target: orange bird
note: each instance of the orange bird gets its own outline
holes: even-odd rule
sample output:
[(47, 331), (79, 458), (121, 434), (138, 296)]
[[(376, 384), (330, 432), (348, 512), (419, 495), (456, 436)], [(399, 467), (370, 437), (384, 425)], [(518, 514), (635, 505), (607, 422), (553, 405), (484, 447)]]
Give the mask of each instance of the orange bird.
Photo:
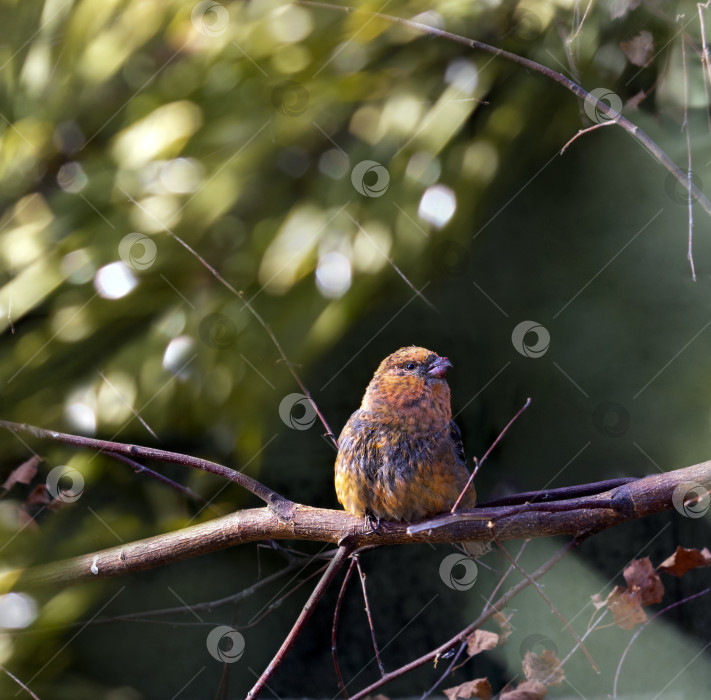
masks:
[[(452, 419), (449, 387), (444, 376), (452, 366), (448, 359), (424, 348), (412, 346), (399, 349), (381, 362), (366, 390), (360, 408), (351, 415), (338, 440), (338, 453), (335, 466), (335, 486), (338, 500), (348, 512), (372, 520), (416, 521), (450, 510), (469, 478), (459, 428)], [(472, 484), (460, 504), (463, 509), (472, 508), (476, 503), (475, 492)]]

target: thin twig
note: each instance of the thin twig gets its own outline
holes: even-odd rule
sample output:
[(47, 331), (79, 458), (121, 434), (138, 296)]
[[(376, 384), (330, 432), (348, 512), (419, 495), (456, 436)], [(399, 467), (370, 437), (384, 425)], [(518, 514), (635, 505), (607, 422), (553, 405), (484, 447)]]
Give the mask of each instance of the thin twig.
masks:
[(577, 38), (581, 31), (584, 23), (593, 4), (594, 0), (589, 0), (588, 4), (581, 20), (575, 33), (570, 40), (572, 42)]
[(270, 326), (256, 310), (244, 293), (233, 286), (209, 263), (193, 248), (184, 240), (149, 212), (134, 198), (124, 190), (122, 190), (129, 200), (157, 222), (161, 229), (181, 245), (216, 279), (241, 301), (245, 307), (265, 330), (279, 353), (282, 359), (304, 394), (311, 404), (326, 430), (326, 434), (337, 448), (337, 440), (326, 420), (286, 354)]
[[(704, 14), (703, 10), (707, 7), (708, 3), (697, 3), (697, 7), (699, 19), (701, 39), (701, 60), (703, 71), (705, 96), (707, 105), (709, 104), (709, 94), (711, 86), (711, 59), (709, 54), (709, 50), (706, 38), (706, 32)], [(711, 133), (711, 114), (707, 106), (706, 113), (707, 122)]]
[[(686, 55), (686, 40), (682, 37), (681, 43), (682, 53), (682, 61), (684, 92), (684, 119), (682, 128), (684, 129), (686, 135), (687, 153), (688, 157), (687, 170), (688, 181), (691, 182), (692, 178), (692, 155), (690, 137), (690, 128), (688, 118), (688, 79)], [(690, 265), (693, 281), (696, 282), (696, 276), (693, 255), (693, 199), (690, 188), (688, 191), (688, 247), (687, 258)]]
[(645, 628), (654, 620), (669, 610), (694, 599), (705, 595), (711, 591), (711, 586), (697, 593), (675, 602), (663, 608), (641, 625), (630, 639), (623, 652), (619, 661), (614, 678), (613, 689), (613, 700), (616, 700), (617, 696), (618, 681), (622, 666), (628, 652), (633, 644)]
[(480, 461), (475, 458), (475, 467), (462, 491), (453, 506), (450, 512), (454, 514), (458, 506), (473, 480), (477, 474), (481, 466), (512, 425), (528, 407), (532, 400), (528, 398), (523, 406), (507, 424), (487, 450)]
[(309, 597), (292, 628), (274, 657), (247, 695), (248, 700), (257, 698), (260, 693), (293, 646), (313, 612), (316, 606), (335, 577), (356, 548), (354, 544), (345, 541), (339, 547), (333, 559)]
[(244, 293), (233, 286), (210, 264), (184, 240), (172, 231), (164, 227), (165, 231), (170, 235), (203, 265), (217, 280), (238, 298), (252, 315), (265, 330), (279, 353), (284, 363), (306, 397), (310, 402), (326, 431), (326, 435), (331, 439), (334, 445), (338, 447), (337, 440), (326, 419), (318, 407), (311, 394), (296, 371), (295, 367), (288, 357), (270, 326), (256, 310)]
[(446, 677), (450, 674), (461, 655), (468, 644), (468, 640), (465, 639), (461, 641), (460, 645), (444, 672), (426, 692), (421, 696), (420, 700), (426, 700), (444, 681)]
[[(535, 581), (531, 580), (535, 590), (540, 595), (550, 608), (553, 613), (560, 619), (576, 641), (585, 654), (594, 670), (600, 674), (600, 670), (592, 656), (583, 643), (580, 637), (567, 620), (542, 589)], [(499, 548), (512, 565), (517, 569), (521, 575), (528, 579), (530, 575), (510, 554), (498, 539), (494, 533), (493, 538)]]
[(353, 557), (340, 588), (334, 612), (331, 637), (331, 650), (334, 668), (339, 686), (340, 691), (347, 700), (349, 697), (342, 676), (338, 659), (337, 644), (337, 631), (342, 603), (348, 583), (355, 568), (356, 561)]
[(530, 580), (525, 578), (513, 586), (492, 605), (488, 611), (484, 612), (473, 622), (449, 640), (435, 649), (389, 673), (352, 696), (351, 700), (360, 700), (387, 683), (400, 677), (421, 666), (438, 658), (463, 641), (474, 631), (478, 629), (496, 613), (505, 607), (513, 598), (552, 568), (570, 552), (582, 543), (588, 535), (581, 535), (570, 540), (539, 568), (530, 575)]
[[(18, 678), (13, 674), (5, 667), (0, 665), (0, 670), (1, 670), (16, 683), (35, 700), (40, 700), (38, 696)], [(21, 693), (19, 690), (17, 694)]]
[[(572, 50), (572, 41), (568, 35), (565, 26), (560, 18), (556, 16), (555, 21), (557, 30), (561, 40), (571, 74), (573, 78), (576, 82), (581, 82), (580, 74), (575, 57)], [(584, 103), (581, 102), (580, 107), (581, 116), (584, 116)]]
[(381, 673), (381, 677), (385, 675), (384, 667), (380, 657), (379, 650), (375, 634), (373, 621), (366, 589), (366, 576), (362, 569), (358, 556), (354, 555), (361, 583), (366, 613), (370, 630), (376, 661)]
[(561, 149), (560, 154), (563, 155), (568, 147), (576, 140), (583, 135), (587, 133), (606, 126), (618, 123), (618, 118), (616, 116), (615, 118), (595, 124), (591, 126), (584, 129), (579, 130)]
[[(606, 615), (608, 611), (606, 608), (599, 617), (591, 624), (590, 624), (580, 639), (583, 643), (591, 633), (595, 630)], [(580, 644), (576, 643), (576, 644), (563, 659), (559, 660), (561, 669), (580, 647)], [(553, 669), (551, 676), (556, 672)]]
[[(420, 700), (426, 700), (444, 681), (454, 668), (455, 665), (467, 645), (468, 641), (465, 638), (445, 671), (435, 683), (421, 696)], [(514, 569), (514, 565), (510, 564), (508, 569), (497, 583), (486, 602), (482, 612), (486, 612), (490, 606), (492, 600), (507, 578)], [(524, 550), (527, 544), (531, 540), (524, 540), (515, 558), (517, 562)]]
[[(486, 602), (483, 611), (486, 612), (490, 606), (491, 602), (498, 591), (515, 567), (513, 562), (511, 562), (507, 570), (497, 583)], [(515, 562), (518, 562), (526, 547), (530, 540), (527, 539), (523, 541), (519, 550), (515, 557)]]
[(414, 293), (429, 307), (434, 311), (438, 310), (407, 277), (400, 269), (388, 254), (382, 250), (356, 219), (355, 219), (349, 214), (345, 214), (351, 221), (368, 240), (378, 252), (382, 255), (395, 271), (405, 282)]
[(132, 467), (135, 473), (142, 473), (180, 492), (192, 500), (197, 501), (205, 505), (210, 510), (219, 515), (223, 514), (221, 510), (208, 502), (208, 501), (188, 487), (181, 484), (149, 468), (122, 454), (111, 452), (106, 452), (105, 454)]

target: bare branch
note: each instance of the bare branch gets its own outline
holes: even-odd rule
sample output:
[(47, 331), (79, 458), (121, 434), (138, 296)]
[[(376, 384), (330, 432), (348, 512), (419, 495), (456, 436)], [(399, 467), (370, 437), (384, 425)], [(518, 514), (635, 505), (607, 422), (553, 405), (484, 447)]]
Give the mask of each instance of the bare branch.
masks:
[(568, 147), (576, 140), (583, 135), (590, 132), (609, 125), (617, 124), (617, 118), (616, 118), (598, 123), (584, 129), (579, 130), (561, 149), (560, 154), (563, 155)]
[(380, 655), (375, 633), (372, 616), (368, 599), (366, 585), (366, 576), (362, 569), (358, 556), (354, 555), (361, 583), (362, 591), (365, 605), (365, 609), (368, 620), (375, 656), (382, 677), (385, 675), (385, 670)]
[[(654, 620), (669, 610), (683, 604), (707, 594), (711, 592), (711, 588), (710, 587), (675, 602), (660, 610), (641, 625), (630, 639), (622, 654), (617, 667), (614, 678), (613, 691), (613, 699), (617, 698), (618, 681), (622, 666), (628, 652), (633, 644), (644, 629)], [(664, 692), (665, 688), (659, 693)], [(707, 644), (704, 649), (709, 645)]]
[[(298, 4), (351, 14), (357, 12), (381, 19), (390, 23), (408, 27), (418, 32), (445, 39), (499, 57), (542, 75), (559, 84), (580, 98), (589, 102), (604, 112), (608, 109), (607, 105), (592, 95), (571, 79), (535, 61), (485, 43), (404, 18), (377, 12), (373, 12), (349, 6), (342, 6), (310, 0), (297, 0)], [(711, 202), (701, 191), (659, 146), (639, 127), (622, 115), (617, 115), (615, 122), (629, 134), (645, 147), (652, 157), (668, 170), (710, 216), (711, 214)]]
[(342, 676), (338, 659), (337, 646), (337, 632), (341, 606), (349, 580), (355, 568), (356, 561), (353, 557), (340, 588), (333, 617), (331, 642), (332, 646), (331, 648), (334, 667), (340, 690), (344, 697), (348, 700), (348, 694)]
[(5, 428), (12, 432), (28, 432), (37, 438), (53, 440), (86, 448), (94, 449), (102, 453), (109, 453), (112, 457), (123, 455), (133, 458), (150, 459), (174, 463), (211, 473), (236, 483), (260, 498), (271, 508), (279, 512), (280, 516), (287, 518), (294, 504), (254, 479), (227, 467), (210, 461), (179, 453), (153, 448), (96, 439), (49, 430), (26, 424), (22, 424), (0, 419), (0, 428)]
[[(454, 516), (446, 515), (428, 522), (428, 529), (415, 532), (417, 526), (409, 527), (406, 523), (382, 522), (377, 533), (364, 531), (362, 518), (344, 512), (294, 504), (290, 518), (286, 519), (265, 508), (241, 510), (207, 522), (101, 551), (20, 571), (7, 572), (0, 577), (0, 583), (18, 588), (72, 583), (97, 578), (114, 577), (164, 565), (244, 543), (268, 539), (306, 540), (339, 543), (348, 538), (358, 547), (374, 544), (383, 545), (430, 542), (491, 541), (494, 522), (498, 539), (503, 540), (590, 533), (675, 507), (672, 498), (676, 488), (700, 487), (711, 490), (711, 461), (683, 469), (641, 478), (595, 496), (556, 503), (525, 505), (512, 511), (511, 507), (475, 509)], [(439, 528), (438, 520), (447, 522)]]
[(477, 619), (452, 638), (440, 646), (407, 664), (387, 674), (353, 696), (350, 700), (360, 700), (387, 683), (398, 678), (423, 665), (439, 658), (455, 646), (461, 643), (473, 632), (478, 629), (496, 613), (502, 609), (516, 596), (523, 590), (541, 577), (581, 543), (586, 537), (575, 537), (567, 543), (534, 572), (530, 575), (530, 579), (523, 579), (504, 594), (486, 611), (481, 614)]
[(275, 656), (248, 694), (247, 699), (256, 698), (259, 694), (292, 647), (316, 606), (332, 581), (356, 548), (352, 542), (347, 541), (339, 547), (331, 563), (314, 589), (289, 633)]
[[(578, 646), (582, 649), (596, 673), (600, 673), (600, 669), (578, 634), (571, 626), (568, 621), (545, 593), (539, 584), (531, 579), (531, 584), (547, 604), (555, 615), (560, 619), (576, 641)], [(495, 537), (496, 542), (502, 552), (509, 561), (512, 566), (518, 570), (521, 575), (528, 579), (530, 576), (516, 560), (511, 555), (497, 538)]]
[(506, 425), (486, 451), (481, 460), (474, 458), (475, 462), (475, 467), (468, 480), (451, 509), (450, 513), (454, 514), (461, 500), (471, 484), (481, 466), (512, 425), (529, 406), (531, 402), (530, 396), (523, 406)]

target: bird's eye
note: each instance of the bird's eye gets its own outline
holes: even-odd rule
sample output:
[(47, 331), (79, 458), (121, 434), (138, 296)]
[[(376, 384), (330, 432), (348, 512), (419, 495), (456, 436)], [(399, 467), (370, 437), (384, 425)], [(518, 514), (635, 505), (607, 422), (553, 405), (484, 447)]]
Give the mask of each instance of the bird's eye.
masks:
[(415, 363), (410, 362), (404, 367), (408, 370), (414, 370), (415, 368)]

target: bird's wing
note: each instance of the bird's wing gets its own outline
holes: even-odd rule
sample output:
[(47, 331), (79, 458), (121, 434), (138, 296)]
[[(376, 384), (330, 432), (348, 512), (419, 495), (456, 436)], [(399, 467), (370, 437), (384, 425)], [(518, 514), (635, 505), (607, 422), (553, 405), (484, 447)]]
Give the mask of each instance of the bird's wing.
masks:
[(455, 454), (462, 463), (462, 464), (466, 464), (466, 458), (463, 445), (461, 432), (454, 420), (450, 420), (450, 436), (454, 444)]

